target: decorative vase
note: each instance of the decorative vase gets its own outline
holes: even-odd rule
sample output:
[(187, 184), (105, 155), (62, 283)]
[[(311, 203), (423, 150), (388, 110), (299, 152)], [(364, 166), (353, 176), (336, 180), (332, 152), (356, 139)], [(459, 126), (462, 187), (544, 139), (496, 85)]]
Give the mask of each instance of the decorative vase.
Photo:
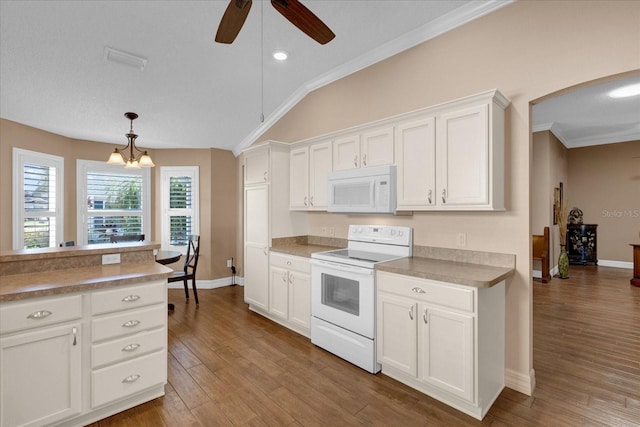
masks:
[(566, 245), (561, 245), (561, 250), (559, 255), (558, 264), (558, 271), (560, 279), (568, 279), (569, 263), (568, 256), (566, 250)]

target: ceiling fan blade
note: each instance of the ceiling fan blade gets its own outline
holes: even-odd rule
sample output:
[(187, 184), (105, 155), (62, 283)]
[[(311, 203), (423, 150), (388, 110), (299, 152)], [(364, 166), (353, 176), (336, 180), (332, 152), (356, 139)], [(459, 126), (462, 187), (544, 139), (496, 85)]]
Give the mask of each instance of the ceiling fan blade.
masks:
[(230, 44), (233, 42), (241, 29), (247, 17), (252, 4), (252, 0), (230, 0), (229, 4), (226, 9), (220, 23), (216, 34), (215, 41), (219, 43)]
[(270, 0), (275, 9), (299, 29), (319, 43), (324, 45), (333, 39), (335, 35), (329, 27), (325, 24), (312, 12), (297, 0)]

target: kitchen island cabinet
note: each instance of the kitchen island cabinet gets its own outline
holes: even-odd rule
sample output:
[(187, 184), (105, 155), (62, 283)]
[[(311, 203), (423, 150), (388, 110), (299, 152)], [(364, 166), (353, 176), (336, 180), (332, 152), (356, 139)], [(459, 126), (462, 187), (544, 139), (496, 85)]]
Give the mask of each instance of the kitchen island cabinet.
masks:
[[(0, 427), (24, 425), (31, 426), (53, 425), (68, 426), (85, 425), (163, 395), (167, 376), (166, 360), (167, 356), (167, 277), (172, 270), (153, 262), (153, 251), (160, 245), (147, 243), (117, 245), (98, 245), (68, 248), (1, 252), (0, 258)], [(103, 260), (112, 261), (116, 254), (121, 263), (102, 265)]]

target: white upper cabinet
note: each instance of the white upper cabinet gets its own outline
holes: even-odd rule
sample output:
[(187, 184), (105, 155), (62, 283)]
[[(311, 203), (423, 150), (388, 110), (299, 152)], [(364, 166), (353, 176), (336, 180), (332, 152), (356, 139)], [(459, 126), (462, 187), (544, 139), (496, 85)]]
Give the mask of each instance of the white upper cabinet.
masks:
[(393, 126), (369, 130), (361, 133), (353, 134), (344, 137), (336, 138), (333, 143), (333, 171), (343, 170), (394, 164), (394, 137)]
[(264, 147), (244, 152), (245, 159), (244, 157), (244, 185), (249, 185), (269, 182), (269, 160), (268, 149)]
[(419, 118), (413, 118), (399, 123), (396, 127), (396, 145), (395, 149), (397, 165), (397, 210), (418, 210), (435, 206), (436, 201), (435, 170), (436, 166), (435, 155), (435, 119), (432, 115)]
[(307, 146), (291, 149), (290, 154), (290, 210), (326, 210), (328, 202), (328, 174), (332, 169), (332, 141), (328, 141)]

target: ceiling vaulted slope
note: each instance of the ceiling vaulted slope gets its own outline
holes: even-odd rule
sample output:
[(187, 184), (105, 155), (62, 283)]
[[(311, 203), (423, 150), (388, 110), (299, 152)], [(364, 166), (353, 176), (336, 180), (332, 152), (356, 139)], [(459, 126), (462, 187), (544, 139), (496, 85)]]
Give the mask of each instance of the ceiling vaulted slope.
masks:
[[(13, 1), (1, 0), (0, 5), (0, 117), (68, 137), (123, 145), (127, 128), (123, 112), (134, 111), (140, 116), (136, 123), (140, 146), (151, 148), (221, 148), (238, 152), (253, 142), (309, 92), (504, 6), (513, 1), (359, 0), (328, 1), (304, 0), (304, 4), (334, 31), (336, 38), (323, 47), (288, 22), (267, 2), (254, 1), (252, 12), (232, 45), (214, 43), (216, 31), (227, 5), (227, 1)], [(140, 57), (143, 63), (133, 66), (104, 60), (107, 47)], [(289, 52), (289, 60), (277, 63), (270, 54), (278, 48)]]

